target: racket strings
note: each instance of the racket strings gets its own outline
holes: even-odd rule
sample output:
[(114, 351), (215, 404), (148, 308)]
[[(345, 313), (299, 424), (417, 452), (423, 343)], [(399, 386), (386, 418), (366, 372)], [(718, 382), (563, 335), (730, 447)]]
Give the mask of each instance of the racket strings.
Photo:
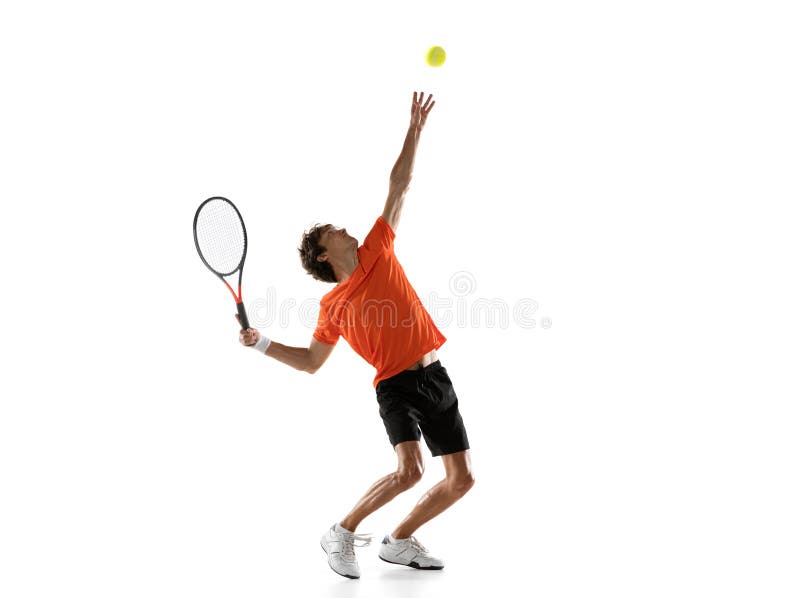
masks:
[(222, 200), (214, 200), (205, 204), (197, 217), (196, 228), (197, 241), (199, 249), (203, 257), (211, 268), (221, 275), (229, 275), (238, 269), (244, 256), (246, 239), (242, 222), (238, 214), (231, 204)]

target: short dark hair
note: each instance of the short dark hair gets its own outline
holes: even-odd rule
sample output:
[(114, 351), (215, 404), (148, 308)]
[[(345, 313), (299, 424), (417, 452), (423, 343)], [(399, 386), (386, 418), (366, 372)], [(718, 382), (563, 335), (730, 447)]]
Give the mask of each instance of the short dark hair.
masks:
[(327, 261), (320, 261), (316, 258), (327, 250), (320, 243), (320, 238), (330, 225), (315, 224), (312, 228), (304, 233), (298, 250), (303, 268), (315, 279), (324, 282), (329, 282), (333, 283), (337, 282), (332, 265)]

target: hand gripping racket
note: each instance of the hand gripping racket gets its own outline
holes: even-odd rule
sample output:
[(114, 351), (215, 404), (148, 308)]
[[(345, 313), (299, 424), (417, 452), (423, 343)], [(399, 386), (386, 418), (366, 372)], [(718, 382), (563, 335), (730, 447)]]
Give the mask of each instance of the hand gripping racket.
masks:
[[(249, 321), (242, 301), (241, 284), (243, 267), (247, 251), (247, 234), (241, 214), (231, 201), (223, 197), (211, 197), (203, 202), (198, 208), (193, 223), (195, 245), (202, 262), (224, 282), (235, 300), (241, 326), (243, 330), (249, 328)], [(238, 272), (238, 295), (224, 278)]]

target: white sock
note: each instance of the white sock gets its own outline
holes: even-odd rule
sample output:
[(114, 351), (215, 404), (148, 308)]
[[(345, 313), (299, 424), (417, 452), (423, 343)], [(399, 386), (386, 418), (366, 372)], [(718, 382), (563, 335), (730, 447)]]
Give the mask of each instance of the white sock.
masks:
[(334, 531), (338, 533), (354, 533), (344, 528), (337, 522), (334, 527)]
[(393, 537), (393, 535), (389, 534), (388, 537), (390, 543), (396, 543), (400, 541)]

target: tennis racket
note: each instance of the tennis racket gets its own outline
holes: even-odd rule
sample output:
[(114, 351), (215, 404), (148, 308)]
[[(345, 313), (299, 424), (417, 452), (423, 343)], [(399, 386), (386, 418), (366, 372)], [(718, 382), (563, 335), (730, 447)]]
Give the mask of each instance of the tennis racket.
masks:
[[(247, 251), (247, 235), (243, 219), (239, 211), (231, 201), (223, 197), (211, 197), (203, 202), (197, 209), (193, 224), (194, 240), (199, 255), (204, 264), (223, 281), (235, 300), (241, 326), (243, 330), (250, 327), (246, 312), (242, 300), (241, 284), (243, 267)], [(238, 270), (238, 294), (224, 278), (235, 274)]]

